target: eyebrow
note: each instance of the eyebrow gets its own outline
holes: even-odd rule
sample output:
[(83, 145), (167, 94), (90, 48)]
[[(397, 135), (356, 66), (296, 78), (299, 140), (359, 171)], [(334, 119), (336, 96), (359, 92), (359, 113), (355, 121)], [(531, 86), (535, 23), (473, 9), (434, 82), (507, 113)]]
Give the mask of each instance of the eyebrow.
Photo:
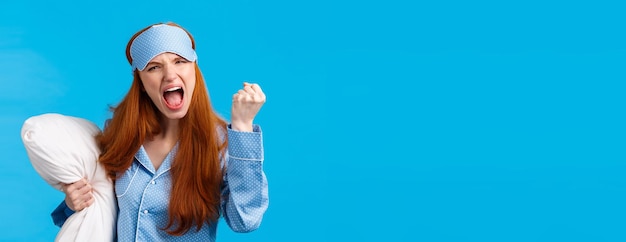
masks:
[(155, 64), (161, 64), (161, 62), (153, 61), (149, 62), (145, 65), (147, 66)]
[[(185, 58), (180, 56), (178, 56), (176, 57), (171, 60), (167, 60), (166, 62), (169, 61), (175, 61), (183, 59), (182, 60), (190, 61)], [(146, 66), (152, 64), (161, 64), (161, 62), (159, 61), (151, 61), (147, 63)]]
[[(189, 61), (189, 60), (177, 54), (175, 55), (178, 55), (174, 58), (170, 60), (166, 60), (166, 62), (169, 61), (173, 61), (182, 60)], [(150, 65), (159, 65), (163, 64), (159, 61), (151, 61), (146, 64), (146, 67)]]

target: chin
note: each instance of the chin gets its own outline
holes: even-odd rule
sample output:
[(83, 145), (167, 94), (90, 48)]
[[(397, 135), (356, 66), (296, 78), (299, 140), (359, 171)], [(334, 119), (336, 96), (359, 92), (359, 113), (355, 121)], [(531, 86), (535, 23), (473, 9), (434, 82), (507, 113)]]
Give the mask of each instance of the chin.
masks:
[(167, 108), (163, 108), (166, 110), (162, 110), (161, 113), (165, 118), (172, 120), (178, 120), (183, 118), (187, 115), (188, 111), (188, 108), (182, 108), (178, 110), (171, 110)]
[(178, 112), (170, 112), (166, 114), (165, 113), (165, 117), (169, 119), (176, 120), (181, 119), (185, 117), (187, 113), (187, 111), (180, 111)]

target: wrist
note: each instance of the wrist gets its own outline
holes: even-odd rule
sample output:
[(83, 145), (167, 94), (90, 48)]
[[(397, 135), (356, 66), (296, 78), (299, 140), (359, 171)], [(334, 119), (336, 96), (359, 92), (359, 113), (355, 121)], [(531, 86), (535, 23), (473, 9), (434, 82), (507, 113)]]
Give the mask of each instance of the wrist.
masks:
[(231, 124), (231, 129), (236, 131), (247, 132), (252, 132), (253, 130), (253, 126), (252, 121), (248, 122), (237, 121), (233, 121)]

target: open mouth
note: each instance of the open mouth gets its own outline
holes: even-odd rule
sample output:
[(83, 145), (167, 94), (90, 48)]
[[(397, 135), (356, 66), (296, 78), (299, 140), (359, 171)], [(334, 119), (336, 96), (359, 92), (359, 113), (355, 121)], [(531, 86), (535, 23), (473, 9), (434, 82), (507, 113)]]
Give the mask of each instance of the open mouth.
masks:
[(181, 107), (183, 103), (183, 98), (184, 92), (182, 88), (180, 87), (173, 87), (168, 89), (163, 93), (163, 97), (167, 106), (171, 109), (175, 109)]

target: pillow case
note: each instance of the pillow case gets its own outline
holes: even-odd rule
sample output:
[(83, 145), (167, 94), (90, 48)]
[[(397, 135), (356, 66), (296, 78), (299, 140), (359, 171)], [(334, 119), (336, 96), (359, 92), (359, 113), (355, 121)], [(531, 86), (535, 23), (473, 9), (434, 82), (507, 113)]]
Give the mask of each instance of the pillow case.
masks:
[(75, 213), (68, 218), (56, 236), (55, 241), (115, 241), (115, 234), (117, 210), (113, 184), (107, 177), (104, 169), (98, 162), (100, 151), (93, 137), (101, 131), (95, 124), (85, 119), (53, 113), (47, 113), (28, 118), (24, 123), (21, 130), (21, 137), (31, 163), (35, 170), (48, 184), (60, 191), (62, 183), (68, 184), (76, 182), (84, 177), (93, 186), (94, 203), (81, 211)]

